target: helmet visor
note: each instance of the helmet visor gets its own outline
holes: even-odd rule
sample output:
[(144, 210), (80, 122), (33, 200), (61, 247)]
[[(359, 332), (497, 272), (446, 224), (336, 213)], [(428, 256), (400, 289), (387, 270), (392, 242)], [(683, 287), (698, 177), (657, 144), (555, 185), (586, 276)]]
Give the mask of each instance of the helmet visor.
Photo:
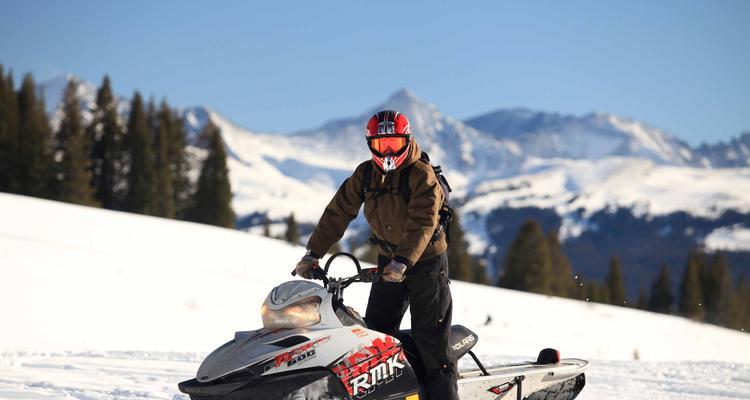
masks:
[(382, 135), (368, 138), (370, 148), (377, 154), (385, 156), (399, 155), (406, 147), (409, 139), (408, 135)]

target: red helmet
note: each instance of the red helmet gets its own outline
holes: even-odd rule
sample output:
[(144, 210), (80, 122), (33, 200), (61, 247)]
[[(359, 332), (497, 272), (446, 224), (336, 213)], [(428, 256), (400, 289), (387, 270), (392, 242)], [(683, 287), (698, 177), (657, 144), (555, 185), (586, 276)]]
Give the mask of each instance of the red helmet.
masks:
[(385, 172), (389, 172), (394, 170), (401, 166), (408, 157), (411, 140), (411, 130), (408, 118), (399, 112), (391, 110), (383, 110), (372, 116), (367, 123), (366, 139), (374, 161), (379, 168)]

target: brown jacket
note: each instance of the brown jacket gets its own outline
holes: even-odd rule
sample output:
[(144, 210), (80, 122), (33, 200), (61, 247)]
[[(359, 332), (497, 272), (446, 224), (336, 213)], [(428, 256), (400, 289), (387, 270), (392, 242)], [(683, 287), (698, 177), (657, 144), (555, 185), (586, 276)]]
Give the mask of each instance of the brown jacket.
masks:
[[(373, 164), (370, 184), (372, 191), (366, 194), (364, 201), (364, 214), (373, 232), (377, 238), (396, 245), (395, 254), (391, 254), (381, 246), (380, 253), (385, 256), (395, 258), (410, 267), (420, 260), (438, 255), (446, 251), (447, 245), (443, 232), (435, 243), (430, 243), (439, 219), (439, 213), (443, 200), (443, 194), (435, 174), (430, 165), (419, 160), (421, 153), (416, 141), (412, 141), (409, 158), (396, 170), (385, 175)], [(345, 180), (326, 208), (308, 242), (307, 248), (319, 256), (324, 255), (334, 243), (340, 240), (350, 222), (357, 217), (362, 201), (365, 165), (374, 161), (368, 160), (357, 167), (351, 177)], [(402, 170), (410, 164), (415, 164), (409, 175), (410, 200), (408, 204), (398, 191), (398, 185)], [(378, 193), (376, 188), (387, 188), (391, 191), (387, 193)]]

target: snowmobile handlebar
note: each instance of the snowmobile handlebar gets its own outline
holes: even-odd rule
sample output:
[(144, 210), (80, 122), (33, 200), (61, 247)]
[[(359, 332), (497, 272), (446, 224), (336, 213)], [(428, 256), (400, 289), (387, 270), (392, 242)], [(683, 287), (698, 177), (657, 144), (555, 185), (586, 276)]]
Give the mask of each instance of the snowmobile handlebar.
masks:
[[(334, 259), (340, 256), (345, 256), (352, 260), (357, 270), (357, 274), (351, 277), (336, 279), (335, 277), (333, 280), (338, 282), (341, 286), (345, 287), (355, 282), (359, 282), (370, 283), (379, 280), (382, 275), (378, 270), (378, 268), (372, 268), (362, 269), (358, 259), (352, 254), (344, 252), (340, 252), (332, 255), (327, 261), (324, 268), (313, 268), (310, 272), (310, 279), (319, 280), (323, 281), (325, 286), (329, 286), (330, 279), (328, 277), (328, 271)], [(296, 271), (292, 271), (292, 276), (296, 276)]]
[(339, 252), (334, 254), (329, 258), (324, 267), (324, 271), (326, 275), (327, 275), (329, 268), (331, 264), (334, 259), (340, 256), (345, 256), (351, 259), (354, 263), (357, 270), (358, 274), (362, 271), (359, 261), (355, 256), (349, 253), (343, 252)]

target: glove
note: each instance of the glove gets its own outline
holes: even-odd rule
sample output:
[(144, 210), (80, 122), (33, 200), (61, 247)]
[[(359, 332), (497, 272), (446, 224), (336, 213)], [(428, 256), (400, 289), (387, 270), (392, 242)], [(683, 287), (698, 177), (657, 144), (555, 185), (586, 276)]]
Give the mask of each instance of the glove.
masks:
[(317, 258), (311, 255), (305, 255), (297, 264), (295, 268), (295, 273), (300, 276), (306, 279), (312, 279), (312, 269), (316, 268), (320, 268), (319, 262)]
[(407, 267), (404, 263), (399, 262), (395, 260), (391, 260), (390, 263), (385, 266), (383, 270), (383, 280), (390, 282), (402, 282), (404, 279), (404, 273)]

